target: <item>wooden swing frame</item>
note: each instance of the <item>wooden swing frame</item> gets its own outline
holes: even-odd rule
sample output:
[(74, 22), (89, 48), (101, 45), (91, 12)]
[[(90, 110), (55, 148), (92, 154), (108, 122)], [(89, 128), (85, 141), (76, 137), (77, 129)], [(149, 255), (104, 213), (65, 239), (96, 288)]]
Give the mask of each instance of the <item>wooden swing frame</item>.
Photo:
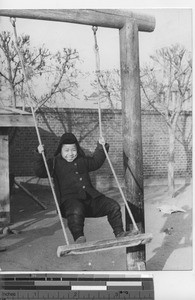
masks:
[[(116, 10), (108, 9), (104, 10), (100, 9), (97, 10), (89, 9), (5, 9), (0, 11), (0, 16), (5, 16), (12, 17), (65, 22), (95, 26), (113, 28), (119, 29), (120, 43), (121, 90), (123, 119), (123, 148), (125, 175), (127, 195), (130, 202), (136, 207), (143, 208), (143, 164), (142, 147), (141, 124), (141, 109), (139, 67), (139, 52), (138, 31), (152, 32), (155, 27), (155, 17), (149, 16), (127, 10)], [(142, 233), (131, 237), (127, 237), (116, 240), (92, 242), (88, 242), (88, 248), (86, 244), (61, 246), (63, 248), (58, 248), (58, 257), (65, 253), (86, 253), (90, 247), (95, 251), (108, 248), (125, 247), (132, 246), (133, 248), (127, 248), (127, 270), (137, 270), (137, 262), (145, 261), (145, 248), (136, 246), (145, 244), (151, 240), (152, 236), (147, 234)], [(140, 232), (144, 232), (144, 217), (142, 208), (142, 215), (139, 215), (136, 222)], [(130, 229), (131, 225), (127, 217), (126, 224), (126, 231)], [(102, 243), (107, 246), (104, 248)]]

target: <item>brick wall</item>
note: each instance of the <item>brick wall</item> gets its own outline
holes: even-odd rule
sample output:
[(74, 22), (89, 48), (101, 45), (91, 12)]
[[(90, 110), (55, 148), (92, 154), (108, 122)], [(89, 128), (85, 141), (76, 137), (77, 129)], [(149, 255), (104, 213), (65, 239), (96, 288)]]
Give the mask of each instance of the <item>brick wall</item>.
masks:
[[(143, 148), (144, 170), (144, 176), (147, 177), (153, 176), (158, 177), (166, 177), (167, 175), (168, 149), (169, 151), (169, 138), (167, 132), (167, 127), (164, 120), (162, 116), (157, 113), (153, 112), (142, 112), (142, 126)], [(192, 151), (191, 130), (191, 126), (192, 118), (191, 113), (185, 113), (181, 115), (179, 122), (179, 127), (182, 132), (182, 134), (178, 132), (177, 135), (175, 151), (175, 173), (176, 177), (184, 177), (187, 175), (192, 175)]]
[[(56, 109), (37, 113), (37, 119), (43, 144), (47, 150), (47, 156), (53, 155), (60, 137), (64, 132), (73, 132), (77, 137), (82, 147), (88, 152), (94, 151), (99, 134), (97, 110), (89, 109)], [(144, 171), (144, 178), (155, 177), (167, 177), (168, 142), (168, 138), (166, 125), (162, 117), (158, 114), (154, 112), (148, 112), (144, 111), (142, 114), (142, 131)], [(35, 128), (19, 128), (15, 131), (10, 129), (10, 171), (17, 176), (34, 176), (33, 169), (33, 163), (34, 151), (38, 145)], [(103, 130), (106, 140), (110, 145), (110, 149), (109, 153), (120, 182), (123, 178), (122, 136), (122, 116), (121, 111), (117, 110), (113, 113), (108, 110), (103, 110), (102, 114)], [(187, 143), (184, 143), (185, 147), (176, 141), (175, 169), (177, 178), (186, 176), (186, 172), (191, 175), (192, 157), (192, 151)], [(108, 186), (113, 185), (114, 180), (107, 161), (102, 168), (94, 173), (91, 177), (97, 186), (103, 184)], [(181, 117), (180, 128), (186, 131), (185, 136), (189, 136), (189, 131), (191, 127), (191, 114), (185, 114)]]

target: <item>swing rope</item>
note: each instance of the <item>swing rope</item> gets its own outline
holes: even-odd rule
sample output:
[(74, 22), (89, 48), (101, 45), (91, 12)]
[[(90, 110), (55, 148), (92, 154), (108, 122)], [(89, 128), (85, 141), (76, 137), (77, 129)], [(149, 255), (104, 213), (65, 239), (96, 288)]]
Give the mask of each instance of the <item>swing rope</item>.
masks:
[[(126, 199), (123, 191), (121, 187), (117, 177), (111, 161), (105, 147), (105, 144), (102, 144), (103, 148), (105, 154), (111, 169), (116, 182), (121, 195), (124, 202), (130, 218), (132, 222), (134, 229), (134, 233), (138, 233), (139, 231), (138, 227), (136, 223), (130, 208)], [(101, 78), (100, 69), (100, 62), (99, 49), (97, 41), (97, 35), (96, 35), (98, 28), (97, 26), (92, 26), (92, 28), (94, 35), (95, 46), (94, 46), (96, 62), (96, 74), (98, 83), (100, 83), (100, 76)], [(100, 137), (104, 138), (103, 137), (102, 131), (102, 127), (101, 108), (100, 97), (98, 97), (98, 109), (99, 121), (99, 125)], [(100, 84), (98, 84), (98, 93), (100, 96)]]
[[(23, 59), (22, 54), (19, 48), (18, 44), (18, 40), (16, 26), (16, 18), (12, 18), (14, 17), (10, 18), (10, 21), (13, 27), (15, 40), (15, 45), (18, 56), (21, 63), (24, 78), (24, 82), (26, 83), (27, 88), (27, 92), (29, 103), (34, 121), (36, 132), (39, 144), (39, 146), (43, 146), (42, 143), (38, 127), (34, 110), (32, 100), (29, 83), (28, 84), (28, 79), (27, 72), (26, 72)], [(44, 151), (45, 150), (41, 151), (41, 152), (44, 163), (48, 177), (49, 182), (52, 192), (53, 196), (56, 206), (59, 217), (63, 232), (66, 244), (69, 245), (69, 243), (67, 235), (63, 221), (57, 198), (53, 185), (51, 177), (47, 163), (46, 157)]]
[[(96, 33), (98, 29), (98, 27), (97, 26), (93, 26), (92, 29), (94, 33), (95, 46), (94, 47), (95, 52), (96, 66), (96, 74), (97, 80), (99, 84), (98, 85), (98, 95), (100, 95), (100, 87), (99, 89), (100, 83), (100, 63), (99, 48), (98, 46)], [(103, 136), (102, 129), (102, 124), (101, 111), (101, 107), (99, 99), (99, 96), (98, 98), (98, 110), (99, 126), (100, 138), (104, 137)]]

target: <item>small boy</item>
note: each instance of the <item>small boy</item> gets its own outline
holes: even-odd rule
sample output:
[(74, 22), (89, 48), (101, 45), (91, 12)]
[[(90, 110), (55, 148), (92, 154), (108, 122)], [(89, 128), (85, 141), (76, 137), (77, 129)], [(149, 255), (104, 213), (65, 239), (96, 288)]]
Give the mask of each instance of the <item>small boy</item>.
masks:
[[(106, 149), (108, 152), (109, 146), (102, 137), (99, 141), (92, 157), (86, 156), (81, 148), (77, 139), (72, 133), (66, 133), (61, 136), (59, 144), (53, 158), (48, 159), (47, 161), (51, 176), (53, 177), (55, 190), (61, 213), (63, 218), (67, 218), (67, 223), (71, 233), (76, 243), (83, 243), (87, 241), (84, 235), (84, 222), (86, 217), (98, 217), (107, 216), (109, 224), (110, 224), (113, 230), (115, 237), (120, 237), (125, 235), (123, 227), (120, 205), (114, 200), (107, 197), (95, 189), (92, 184), (90, 179), (89, 172), (99, 169), (103, 164), (106, 157), (102, 145), (105, 144)], [(48, 177), (41, 154), (39, 155), (35, 165), (35, 175), (42, 178)], [(38, 148), (38, 152), (40, 153), (45, 150), (41, 144)]]

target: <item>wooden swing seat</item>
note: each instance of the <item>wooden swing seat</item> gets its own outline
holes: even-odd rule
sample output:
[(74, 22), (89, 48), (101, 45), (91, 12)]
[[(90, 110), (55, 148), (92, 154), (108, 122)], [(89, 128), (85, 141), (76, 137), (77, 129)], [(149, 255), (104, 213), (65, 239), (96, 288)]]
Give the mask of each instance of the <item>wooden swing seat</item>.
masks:
[(58, 257), (62, 257), (68, 255), (74, 255), (83, 254), (87, 253), (100, 251), (113, 249), (125, 247), (132, 247), (140, 245), (149, 243), (152, 239), (152, 234), (148, 233), (145, 233), (141, 234), (130, 234), (124, 237), (120, 237), (116, 239), (102, 240), (96, 241), (92, 241), (80, 244), (75, 244), (59, 246), (57, 250), (57, 255)]

